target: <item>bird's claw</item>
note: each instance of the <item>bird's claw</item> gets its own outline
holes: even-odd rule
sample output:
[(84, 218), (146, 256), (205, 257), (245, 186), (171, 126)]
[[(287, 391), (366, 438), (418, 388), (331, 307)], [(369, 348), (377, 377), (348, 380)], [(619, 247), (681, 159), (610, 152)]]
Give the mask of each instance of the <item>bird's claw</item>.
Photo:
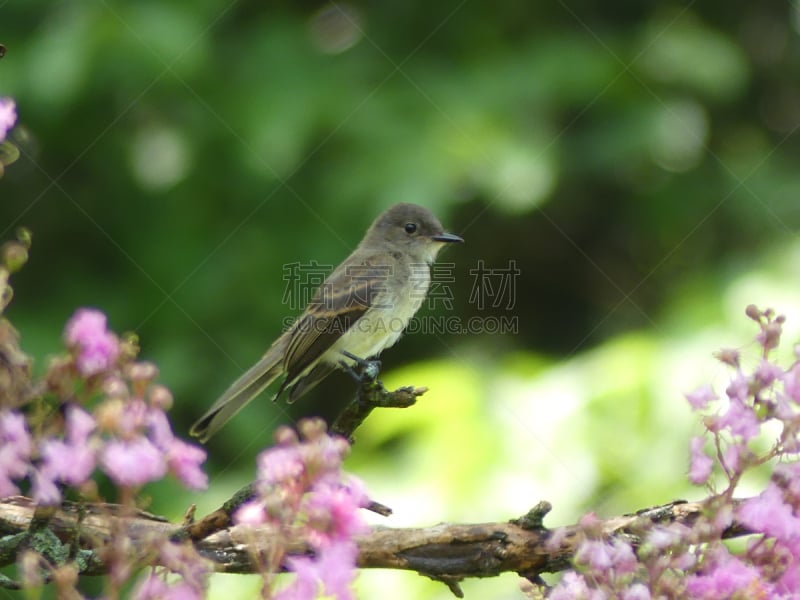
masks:
[(351, 365), (342, 360), (340, 363), (343, 369), (353, 377), (358, 383), (373, 382), (376, 380), (380, 370), (381, 365), (381, 361), (364, 359), (346, 351), (340, 353), (355, 363), (355, 365)]

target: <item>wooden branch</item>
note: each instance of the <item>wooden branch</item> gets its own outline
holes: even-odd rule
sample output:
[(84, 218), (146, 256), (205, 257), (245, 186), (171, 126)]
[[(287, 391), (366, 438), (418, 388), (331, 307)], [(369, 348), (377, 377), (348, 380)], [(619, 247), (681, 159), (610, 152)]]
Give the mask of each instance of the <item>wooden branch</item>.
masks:
[(375, 408), (407, 408), (415, 404), (418, 397), (427, 392), (428, 388), (408, 386), (399, 388), (391, 392), (385, 389), (381, 381), (377, 380), (377, 366), (373, 371), (370, 367), (377, 364), (376, 360), (372, 362), (365, 361), (360, 373), (354, 371), (354, 375), (359, 381), (359, 387), (355, 396), (333, 422), (330, 428), (330, 433), (344, 437), (353, 444), (353, 434)]
[[(542, 520), (551, 507), (543, 501), (522, 518), (506, 522), (467, 524), (441, 524), (430, 527), (397, 529), (384, 527), (375, 527), (357, 540), (359, 551), (358, 565), (363, 568), (384, 568), (410, 570), (446, 583), (458, 594), (458, 581), (471, 577), (489, 577), (512, 571), (532, 580), (542, 573), (566, 569), (581, 537), (579, 525), (566, 526), (552, 539), (552, 531), (543, 527)], [(49, 529), (63, 540), (74, 541), (77, 535), (81, 549), (94, 551), (95, 559), (83, 574), (100, 575), (108, 570), (102, 558), (104, 545), (109, 543), (112, 531), (121, 532), (131, 540), (130, 554), (142, 561), (153, 560), (152, 541), (178, 535), (186, 529), (179, 524), (172, 524), (142, 511), (126, 517), (113, 505), (85, 505), (80, 512), (70, 505), (58, 509), (49, 519)], [(253, 573), (259, 570), (252, 557), (269, 550), (276, 537), (268, 527), (256, 529), (236, 525), (193, 542), (200, 553), (213, 562), (217, 571), (232, 573)], [(600, 529), (606, 537), (621, 536), (636, 546), (640, 543), (639, 534), (653, 524), (682, 523), (690, 527), (708, 507), (707, 502), (677, 502), (599, 521)], [(36, 507), (30, 499), (18, 496), (0, 500), (0, 537), (26, 533), (34, 519)], [(288, 543), (288, 554), (304, 554), (309, 550), (299, 531)], [(749, 533), (742, 526), (735, 524), (725, 532), (727, 538)], [(13, 563), (16, 555), (3, 553), (0, 566)]]

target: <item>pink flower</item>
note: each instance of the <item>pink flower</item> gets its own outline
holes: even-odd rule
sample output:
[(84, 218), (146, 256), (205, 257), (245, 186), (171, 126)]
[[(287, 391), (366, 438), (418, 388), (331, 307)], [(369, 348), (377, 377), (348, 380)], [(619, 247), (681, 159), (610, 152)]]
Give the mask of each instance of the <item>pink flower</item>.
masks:
[(137, 405), (147, 412), (141, 416), (140, 421), (146, 421), (148, 424), (149, 436), (156, 446), (165, 451), (167, 451), (173, 443), (175, 439), (168, 419), (166, 415), (162, 410), (147, 408), (145, 404), (137, 399)]
[(305, 511), (308, 515), (309, 525), (312, 529), (309, 535), (309, 543), (316, 549), (324, 548), (338, 542), (351, 540), (353, 536), (366, 532), (368, 529), (359, 509), (366, 504), (367, 500), (362, 483), (353, 477), (351, 484), (346, 486), (337, 482), (323, 481), (316, 483), (306, 498), (304, 506)]
[(320, 585), (316, 570), (316, 566), (313, 559), (309, 557), (289, 557), (287, 560), (288, 568), (297, 574), (295, 578), (286, 588), (274, 595), (274, 600), (317, 600)]
[(707, 384), (692, 392), (685, 394), (686, 398), (694, 410), (700, 410), (705, 409), (710, 402), (717, 399), (717, 397), (710, 385)]
[(786, 568), (777, 583), (779, 587), (782, 591), (791, 592), (795, 593), (794, 598), (799, 597), (800, 589), (800, 540), (794, 540), (791, 545), (777, 542), (773, 548), (773, 552), (777, 557), (775, 564), (785, 564)]
[(688, 571), (697, 564), (697, 557), (692, 551), (687, 551), (673, 555), (673, 568), (683, 571)]
[(19, 487), (14, 484), (13, 479), (22, 477), (24, 472), (17, 475), (13, 474), (19, 469), (20, 464), (27, 468), (27, 463), (19, 463), (15, 456), (11, 456), (13, 452), (8, 452), (6, 448), (0, 446), (0, 498), (18, 495), (20, 491)]
[(32, 447), (31, 437), (28, 432), (24, 416), (14, 411), (0, 411), (0, 497), (12, 496), (19, 493), (19, 489), (12, 480), (24, 477), (28, 472)]
[(600, 520), (594, 512), (588, 512), (581, 516), (578, 523), (580, 528), (587, 531), (599, 530), (601, 524)]
[(796, 362), (790, 369), (785, 372), (781, 378), (782, 380), (785, 394), (789, 396), (794, 402), (796, 404), (800, 403), (800, 362)]
[(758, 366), (755, 370), (753, 374), (756, 380), (766, 386), (783, 377), (784, 373), (783, 369), (777, 365), (766, 360), (767, 359), (762, 359)]
[(738, 513), (739, 520), (745, 525), (755, 531), (763, 533), (776, 539), (786, 541), (800, 536), (800, 520), (793, 513), (792, 509), (784, 501), (782, 490), (771, 481), (765, 490), (757, 497), (746, 500), (741, 507)]
[(134, 592), (133, 597), (136, 600), (157, 600), (166, 597), (169, 587), (164, 579), (152, 573), (145, 578)]
[(164, 600), (201, 600), (205, 597), (203, 592), (193, 587), (183, 580), (170, 586), (165, 596), (163, 596)]
[(16, 411), (2, 411), (0, 414), (0, 438), (4, 443), (15, 444), (18, 449), (25, 454), (29, 454), (31, 449), (31, 441), (24, 416)]
[(37, 470), (32, 472), (32, 479), (31, 494), (38, 505), (56, 505), (61, 503), (61, 493), (54, 481), (51, 477), (47, 476), (40, 471)]
[(197, 598), (201, 597), (205, 589), (210, 571), (210, 564), (198, 554), (195, 548), (189, 544), (172, 542), (164, 540), (158, 548), (158, 563), (164, 566), (172, 572), (181, 576), (182, 581), (170, 588), (169, 598)]
[(561, 580), (552, 590), (548, 596), (548, 600), (574, 600), (580, 598), (590, 598), (592, 593), (583, 577), (572, 570), (564, 574)]
[(87, 412), (81, 408), (72, 405), (67, 408), (66, 415), (66, 422), (65, 427), (67, 440), (72, 444), (85, 444), (90, 434), (96, 427), (96, 423), (93, 417)]
[(673, 523), (666, 526), (656, 526), (649, 530), (646, 537), (646, 543), (657, 550), (661, 551), (680, 544), (684, 539), (688, 539), (691, 530), (685, 526), (677, 523)]
[(743, 598), (765, 598), (770, 597), (770, 587), (761, 579), (759, 571), (754, 567), (744, 563), (739, 559), (726, 553), (720, 555), (704, 574), (694, 574), (687, 577), (686, 589), (689, 598), (707, 600), (720, 600), (739, 596)]
[(76, 406), (68, 406), (66, 413), (66, 440), (47, 438), (40, 442), (39, 453), (42, 459), (42, 464), (40, 468), (40, 486), (45, 487), (45, 478), (53, 482), (60, 481), (69, 485), (78, 486), (86, 482), (90, 477), (96, 465), (96, 452), (90, 445), (88, 439), (89, 435), (96, 427), (93, 417), (84, 410)]
[(351, 600), (355, 598), (351, 587), (356, 575), (355, 569), (357, 554), (357, 549), (355, 545), (350, 543), (342, 543), (328, 548), (319, 552), (314, 558), (308, 557), (291, 557), (287, 559), (288, 567), (297, 574), (295, 580), (288, 586), (275, 595), (275, 600), (316, 600), (322, 591), (326, 597), (332, 597), (338, 600)]
[(316, 440), (313, 444), (309, 445), (309, 449), (315, 454), (322, 470), (338, 472), (341, 467), (343, 458), (349, 450), (349, 445), (343, 438), (336, 436), (325, 435)]
[(731, 401), (737, 400), (741, 403), (744, 403), (747, 399), (749, 392), (749, 382), (747, 377), (743, 373), (739, 372), (731, 381), (726, 390), (726, 394)]
[(737, 395), (732, 395), (727, 409), (724, 414), (716, 416), (713, 420), (713, 425), (712, 430), (716, 432), (722, 429), (727, 429), (731, 434), (740, 436), (745, 442), (758, 435), (760, 428), (758, 419), (753, 409), (749, 406)]
[(200, 466), (206, 459), (206, 452), (201, 448), (197, 446), (189, 444), (178, 439), (174, 439), (167, 452), (167, 463), (170, 471), (187, 487), (194, 490), (205, 490), (208, 484), (208, 477), (202, 470)]
[(16, 106), (14, 101), (9, 98), (0, 98), (0, 143), (4, 140), (8, 132), (14, 125), (17, 119)]
[(784, 487), (793, 503), (796, 508), (800, 508), (800, 462), (796, 461), (789, 463), (781, 463), (775, 466), (773, 477)]
[(76, 365), (80, 373), (86, 377), (109, 370), (119, 356), (119, 344), (115, 335), (106, 329), (106, 316), (99, 311), (92, 309), (79, 309), (68, 322), (65, 329), (65, 340), (68, 346), (77, 350)]
[(740, 472), (742, 454), (747, 452), (747, 447), (743, 444), (731, 443), (723, 452), (723, 462), (725, 467), (728, 472)]
[(119, 434), (126, 436), (138, 435), (142, 429), (149, 425), (151, 432), (153, 427), (151, 411), (145, 402), (139, 398), (131, 398), (126, 403), (122, 412), (121, 417), (116, 424), (116, 428)]
[(111, 441), (106, 444), (101, 455), (101, 462), (104, 470), (117, 485), (132, 486), (139, 486), (151, 481), (159, 480), (166, 474), (167, 466), (164, 455), (147, 438), (140, 438), (130, 441)]
[(632, 548), (629, 544), (619, 540), (613, 540), (612, 544), (612, 563), (617, 574), (631, 573), (635, 572), (639, 563), (637, 558)]
[[(723, 503), (717, 507), (711, 516), (709, 523), (716, 535), (722, 536), (722, 533), (732, 525), (734, 520), (734, 513), (732, 504)], [(690, 539), (688, 535), (686, 539)]]
[(245, 503), (237, 509), (233, 516), (234, 523), (241, 525), (254, 526), (259, 526), (267, 523), (267, 516), (266, 511), (262, 503), (256, 500)]
[(291, 446), (289, 447), (274, 447), (266, 450), (259, 455), (257, 460), (259, 481), (268, 485), (293, 483), (302, 476), (305, 470), (305, 464), (299, 450), (299, 446)]
[(160, 409), (146, 407), (143, 402), (137, 400), (135, 404), (147, 412), (140, 416), (139, 420), (148, 424), (149, 438), (157, 448), (165, 454), (169, 470), (188, 488), (198, 490), (206, 489), (208, 482), (208, 477), (199, 466), (206, 460), (206, 452), (201, 448), (175, 438), (166, 414)]
[(646, 586), (640, 583), (636, 583), (626, 590), (622, 597), (622, 600), (651, 600), (651, 596), (650, 592)]
[(712, 472), (713, 464), (713, 460), (703, 452), (705, 441), (704, 437), (697, 436), (692, 438), (691, 442), (690, 467), (688, 477), (691, 483), (698, 485), (702, 485), (706, 484)]
[(134, 600), (200, 600), (203, 598), (202, 593), (185, 582), (180, 581), (171, 585), (159, 576), (151, 573), (139, 586), (133, 595)]
[(358, 554), (357, 546), (353, 543), (339, 543), (325, 551), (321, 551), (317, 558), (319, 576), (327, 595), (332, 596), (338, 600), (348, 600), (354, 598), (351, 587), (356, 575), (356, 562)]
[(619, 540), (604, 541), (600, 540), (587, 539), (580, 544), (576, 552), (574, 560), (576, 565), (586, 566), (594, 583), (606, 581), (610, 582), (617, 576), (633, 573), (637, 570), (639, 563), (630, 545)]
[(79, 486), (87, 481), (95, 468), (96, 460), (94, 450), (85, 444), (69, 444), (61, 440), (51, 439), (46, 439), (41, 442), (40, 452), (43, 462), (41, 469), (42, 476), (55, 480), (61, 481), (70, 485)]

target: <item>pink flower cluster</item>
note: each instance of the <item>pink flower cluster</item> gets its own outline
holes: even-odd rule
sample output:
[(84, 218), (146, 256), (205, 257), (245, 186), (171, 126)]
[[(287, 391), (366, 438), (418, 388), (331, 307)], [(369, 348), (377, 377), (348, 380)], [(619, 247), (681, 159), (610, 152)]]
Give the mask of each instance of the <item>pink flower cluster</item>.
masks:
[(710, 546), (704, 554), (704, 567), (686, 578), (685, 597), (690, 599), (711, 600), (729, 598), (768, 598), (772, 599), (787, 598), (797, 598), (794, 594), (784, 595), (773, 585), (765, 580), (761, 571), (747, 560), (732, 555), (724, 545), (716, 544)]
[[(34, 438), (29, 430), (24, 416), (15, 409), (0, 410), (0, 497), (19, 494), (17, 482), (26, 477), (31, 480), (31, 494), (37, 503), (44, 505), (59, 504), (62, 496), (60, 486), (79, 488), (90, 481), (95, 469), (99, 468), (120, 487), (137, 488), (171, 473), (190, 489), (205, 489), (208, 477), (200, 468), (206, 457), (205, 450), (175, 438), (164, 410), (172, 403), (168, 389), (151, 382), (157, 374), (156, 368), (146, 363), (129, 362), (121, 366), (116, 365), (120, 352), (118, 338), (106, 330), (106, 317), (95, 310), (80, 309), (66, 326), (65, 338), (74, 353), (74, 364), (87, 389), (97, 391), (88, 396), (93, 400), (100, 398), (91, 412), (76, 402), (80, 395), (61, 405), (63, 417), (42, 428), (45, 433)], [(56, 368), (54, 378), (68, 379), (58, 384), (70, 390), (75, 388), (74, 370)], [(100, 386), (93, 387), (87, 383), (89, 377)]]
[(118, 486), (137, 487), (162, 478), (169, 472), (176, 476), (187, 488), (199, 490), (206, 489), (207, 477), (200, 467), (207, 455), (202, 448), (187, 443), (175, 437), (165, 414), (161, 408), (136, 397), (129, 399), (119, 411), (116, 422), (106, 422), (114, 436), (105, 441), (99, 453), (100, 466)]
[(65, 431), (63, 438), (46, 437), (38, 441), (39, 454), (41, 462), (38, 468), (32, 468), (32, 494), (38, 503), (51, 505), (60, 503), (62, 497), (56, 482), (78, 487), (90, 480), (96, 464), (95, 444), (90, 442), (90, 436), (96, 428), (94, 418), (82, 408), (72, 405), (66, 408)]
[[(578, 598), (595, 598), (604, 600), (608, 598), (620, 598), (624, 600), (650, 600), (651, 596), (648, 589), (641, 581), (642, 567), (634, 550), (628, 543), (618, 539), (607, 540), (603, 539), (599, 520), (591, 513), (582, 518), (580, 523), (585, 537), (578, 546), (574, 559), (575, 571), (567, 572), (557, 586), (552, 589), (547, 597), (552, 600), (572, 600)], [(555, 531), (548, 544), (555, 548), (561, 543), (565, 529)]]
[[(773, 361), (772, 356), (780, 341), (784, 317), (775, 315), (771, 310), (761, 311), (750, 305), (746, 314), (759, 324), (760, 331), (755, 340), (761, 352), (757, 365), (749, 372), (742, 367), (739, 352), (734, 350), (724, 350), (718, 353), (718, 358), (732, 369), (733, 374), (722, 398), (709, 385), (685, 395), (692, 409), (700, 413), (707, 432), (706, 436), (694, 438), (691, 442), (689, 476), (691, 482), (697, 485), (705, 485), (713, 491), (720, 478), (715, 481), (714, 474), (718, 474), (728, 487), (720, 494), (726, 497), (731, 496), (743, 473), (748, 469), (780, 459), (784, 464), (776, 467), (776, 472), (781, 472), (789, 465), (796, 465), (800, 455), (800, 360), (785, 369)], [(778, 437), (766, 452), (756, 453), (754, 439), (764, 439), (764, 426), (768, 423), (780, 431)], [(800, 359), (800, 346), (795, 347), (795, 359)]]
[(369, 503), (363, 485), (354, 478), (345, 478), (341, 470), (342, 460), (350, 447), (344, 439), (327, 436), (322, 420), (303, 420), (299, 426), (303, 441), (289, 428), (282, 428), (276, 434), (277, 445), (261, 453), (258, 459), (257, 485), (260, 497), (242, 506), (234, 516), (236, 524), (254, 526), (268, 524), (282, 531), (301, 529), (314, 553), (314, 557), (304, 556), (287, 557), (283, 563), (296, 575), (293, 581), (273, 597), (282, 600), (311, 600), (323, 595), (341, 600), (353, 599), (351, 584), (355, 577), (357, 551), (354, 536), (366, 532), (367, 528), (359, 510)]
[[(756, 341), (761, 355), (753, 370), (742, 369), (739, 352), (725, 349), (717, 357), (734, 371), (722, 398), (708, 385), (686, 395), (691, 408), (701, 414), (707, 435), (691, 439), (689, 477), (692, 484), (704, 486), (714, 494), (707, 501), (708, 513), (690, 528), (676, 525), (653, 527), (637, 554), (621, 550), (619, 540), (604, 540), (594, 535), (591, 525), (587, 525), (587, 537), (575, 555), (576, 572), (568, 572), (547, 597), (553, 599), (618, 597), (627, 600), (645, 600), (662, 596), (702, 600), (740, 598), (800, 599), (800, 345), (795, 350), (796, 362), (784, 369), (772, 358), (782, 333), (783, 317), (749, 306), (746, 314), (760, 326)], [(772, 467), (772, 477), (761, 493), (737, 505), (732, 498), (746, 470), (767, 466)], [(724, 532), (735, 522), (752, 532), (743, 551), (735, 554), (722, 542)], [(722, 491), (716, 491), (718, 483), (724, 483)]]

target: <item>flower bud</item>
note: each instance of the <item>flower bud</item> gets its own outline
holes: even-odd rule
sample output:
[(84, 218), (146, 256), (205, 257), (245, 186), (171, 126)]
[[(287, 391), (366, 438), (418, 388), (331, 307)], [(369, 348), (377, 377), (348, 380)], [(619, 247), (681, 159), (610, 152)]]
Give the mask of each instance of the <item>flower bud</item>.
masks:
[(308, 441), (314, 441), (326, 434), (327, 427), (325, 421), (318, 417), (316, 417), (303, 419), (299, 422), (298, 427), (302, 438)]
[(21, 269), (28, 259), (28, 251), (21, 243), (12, 241), (3, 245), (2, 250), (2, 260), (9, 272), (13, 273)]
[(157, 384), (152, 386), (149, 392), (149, 402), (152, 407), (167, 411), (173, 406), (173, 397), (171, 392), (165, 385)]
[(274, 434), (274, 440), (277, 445), (286, 446), (296, 445), (299, 441), (297, 435), (293, 429), (287, 426), (282, 426), (277, 428)]

